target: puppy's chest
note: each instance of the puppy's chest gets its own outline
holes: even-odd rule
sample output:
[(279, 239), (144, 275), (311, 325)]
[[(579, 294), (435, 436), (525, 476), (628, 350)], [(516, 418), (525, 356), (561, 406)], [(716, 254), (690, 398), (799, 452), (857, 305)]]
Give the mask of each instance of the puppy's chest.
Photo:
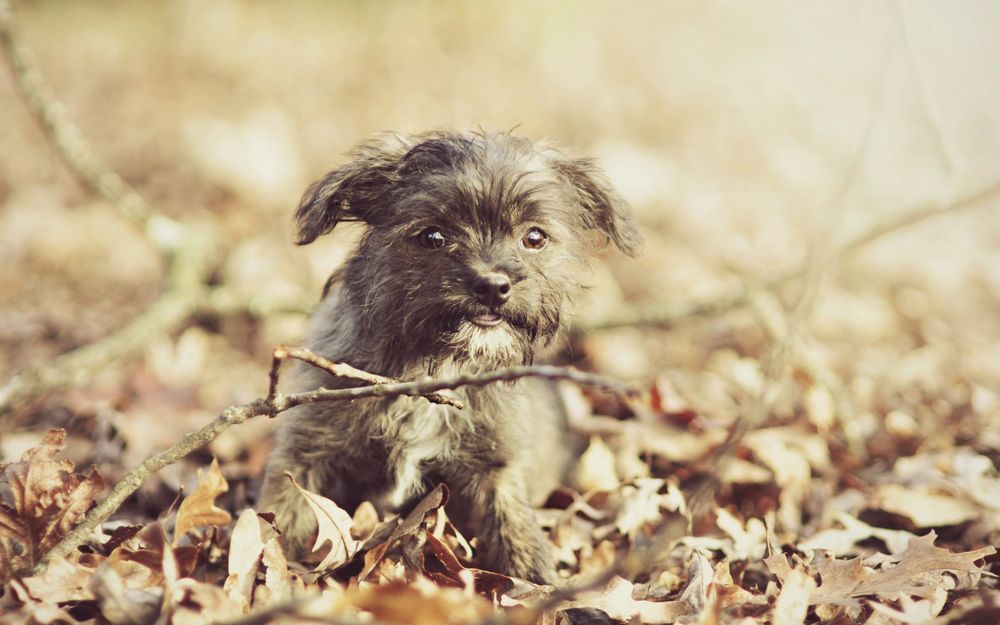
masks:
[(382, 428), (388, 452), (388, 464), (387, 468), (388, 488), (379, 502), (386, 508), (397, 509), (424, 490), (424, 478), (427, 468), (432, 465), (447, 465), (455, 461), (462, 448), (463, 440), (476, 429), (469, 417), (452, 408), (431, 404), (421, 399), (407, 399), (395, 403), (382, 419)]

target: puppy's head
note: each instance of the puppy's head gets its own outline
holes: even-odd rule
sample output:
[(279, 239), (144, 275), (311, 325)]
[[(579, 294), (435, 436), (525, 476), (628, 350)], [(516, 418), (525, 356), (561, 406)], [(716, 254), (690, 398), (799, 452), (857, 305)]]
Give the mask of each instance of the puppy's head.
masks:
[(296, 214), (299, 244), (307, 244), (344, 221), (363, 221), (368, 227), (359, 247), (339, 276), (349, 303), (368, 338), (381, 339), (386, 362), (402, 368), (422, 361), (430, 369), (447, 359), (480, 369), (531, 362), (537, 349), (549, 343), (560, 331), (570, 299), (579, 288), (597, 232), (628, 254), (634, 254), (641, 240), (626, 206), (590, 160), (567, 157), (560, 152), (507, 134), (437, 132), (418, 136), (387, 135), (357, 148), (352, 161), (326, 175), (307, 190)]

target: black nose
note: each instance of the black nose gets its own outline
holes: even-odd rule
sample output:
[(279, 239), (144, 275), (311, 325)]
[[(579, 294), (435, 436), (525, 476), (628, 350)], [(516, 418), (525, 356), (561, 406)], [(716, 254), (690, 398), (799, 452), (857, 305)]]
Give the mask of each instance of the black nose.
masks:
[(489, 273), (477, 277), (473, 282), (471, 288), (472, 293), (480, 303), (490, 306), (494, 306), (506, 302), (509, 297), (511, 290), (511, 283), (508, 277), (501, 273)]

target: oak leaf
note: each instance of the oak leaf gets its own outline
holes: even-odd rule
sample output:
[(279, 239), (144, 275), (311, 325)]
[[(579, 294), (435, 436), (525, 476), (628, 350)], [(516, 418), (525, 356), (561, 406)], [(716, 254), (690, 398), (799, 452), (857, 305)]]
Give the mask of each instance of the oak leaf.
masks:
[(331, 567), (335, 568), (347, 562), (359, 551), (361, 544), (353, 538), (351, 534), (352, 520), (351, 516), (331, 500), (318, 494), (312, 492), (299, 485), (291, 474), (286, 472), (285, 474), (294, 486), (305, 498), (317, 521), (318, 527), (318, 533), (313, 548), (314, 552), (318, 551), (325, 543), (330, 542), (329, 550), (315, 570), (325, 570)]
[(25, 452), (20, 461), (2, 466), (2, 477), (9, 487), (14, 504), (0, 503), (0, 581), (23, 575), (29, 571), (47, 551), (53, 547), (80, 522), (104, 487), (104, 480), (93, 467), (85, 474), (75, 472), (73, 463), (66, 460), (56, 460), (55, 456), (63, 449), (65, 430), (53, 429), (46, 434), (40, 445)]
[(215, 499), (229, 489), (228, 484), (222, 474), (217, 461), (214, 459), (206, 474), (200, 467), (197, 472), (198, 478), (198, 484), (194, 491), (183, 500), (178, 510), (174, 536), (174, 545), (176, 546), (181, 536), (191, 529), (198, 527), (228, 525), (232, 520), (231, 514), (215, 505)]

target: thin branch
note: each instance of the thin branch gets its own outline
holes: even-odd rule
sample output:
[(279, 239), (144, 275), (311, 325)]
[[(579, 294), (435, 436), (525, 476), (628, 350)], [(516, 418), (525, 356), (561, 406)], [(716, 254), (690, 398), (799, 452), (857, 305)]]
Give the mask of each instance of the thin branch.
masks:
[[(624, 309), (593, 320), (580, 319), (574, 327), (574, 331), (580, 332), (628, 327), (656, 327), (667, 328), (689, 318), (726, 312), (747, 305), (754, 291), (744, 284), (731, 290), (712, 297), (676, 305), (656, 305), (639, 308)], [(947, 203), (929, 202), (902, 214), (876, 223), (842, 243), (835, 249), (835, 255), (841, 258), (849, 257), (878, 239), (905, 229), (937, 216), (982, 207), (1000, 195), (1000, 178), (976, 192)], [(779, 273), (760, 282), (759, 288), (772, 290), (804, 277), (811, 265), (808, 261), (791, 270)]]
[(75, 176), (85, 185), (111, 203), (123, 217), (142, 227), (147, 238), (168, 255), (167, 289), (147, 310), (109, 336), (29, 368), (6, 381), (0, 388), (0, 416), (54, 390), (81, 386), (90, 380), (96, 372), (111, 363), (141, 350), (151, 338), (179, 327), (197, 311), (206, 290), (205, 284), (221, 245), (206, 238), (204, 232), (185, 227), (157, 211), (95, 152), (69, 117), (65, 107), (55, 96), (37, 67), (30, 49), (19, 40), (10, 0), (0, 0), (0, 44), (25, 102), (38, 119), (55, 150)]
[(34, 56), (29, 48), (20, 42), (18, 35), (11, 5), (9, 0), (0, 0), (0, 43), (22, 94), (31, 111), (38, 119), (60, 155), (73, 173), (81, 182), (111, 202), (125, 218), (149, 230), (155, 217), (159, 221), (169, 219), (161, 215), (93, 150), (69, 116), (65, 107), (55, 96), (35, 63)]
[(469, 386), (479, 387), (501, 382), (510, 382), (527, 377), (569, 381), (579, 385), (598, 388), (624, 396), (634, 398), (641, 395), (641, 390), (604, 376), (583, 372), (571, 367), (561, 367), (545, 365), (530, 366), (516, 366), (479, 374), (469, 374), (441, 379), (429, 379), (380, 385), (365, 386), (333, 390), (325, 389), (288, 395), (277, 395), (273, 402), (282, 410), (300, 405), (323, 401), (370, 398), (375, 397), (423, 396), (439, 391)]
[[(400, 380), (370, 373), (356, 368), (344, 363), (335, 363), (305, 348), (282, 346), (274, 348), (268, 396), (269, 401), (277, 395), (278, 372), (281, 362), (289, 358), (299, 360), (325, 371), (336, 377), (352, 379), (366, 382), (370, 385), (383, 385), (400, 383)], [(429, 393), (422, 395), (434, 404), (448, 405), (460, 409), (465, 408), (461, 402), (440, 393)]]
[(33, 400), (57, 390), (82, 386), (91, 380), (95, 373), (109, 364), (140, 351), (155, 337), (171, 331), (186, 322), (197, 310), (204, 293), (203, 278), (214, 263), (216, 248), (210, 241), (192, 237), (189, 245), (171, 266), (168, 276), (168, 289), (146, 310), (110, 335), (31, 367), (10, 378), (0, 386), (0, 415), (17, 409)]
[[(43, 556), (34, 569), (34, 574), (40, 574), (52, 560), (65, 558), (80, 545), (136, 491), (146, 479), (163, 468), (180, 460), (195, 450), (209, 443), (231, 426), (243, 423), (250, 418), (263, 415), (273, 417), (293, 407), (324, 401), (349, 400), (380, 397), (423, 396), (441, 391), (469, 386), (480, 386), (529, 377), (535, 377), (552, 380), (567, 380), (581, 385), (597, 387), (631, 396), (639, 395), (639, 391), (613, 379), (572, 369), (550, 366), (522, 367), (509, 368), (475, 375), (465, 375), (444, 379), (430, 379), (407, 382), (397, 382), (342, 389), (316, 391), (285, 395), (274, 390), (265, 397), (243, 404), (228, 407), (213, 421), (199, 429), (189, 433), (171, 447), (143, 461), (120, 480), (105, 499), (88, 513), (82, 522), (59, 543)], [(276, 367), (272, 366), (272, 387), (276, 388)], [(302, 356), (308, 351), (300, 348), (278, 348), (297, 351)], [(365, 376), (378, 377), (367, 373), (361, 372)]]

